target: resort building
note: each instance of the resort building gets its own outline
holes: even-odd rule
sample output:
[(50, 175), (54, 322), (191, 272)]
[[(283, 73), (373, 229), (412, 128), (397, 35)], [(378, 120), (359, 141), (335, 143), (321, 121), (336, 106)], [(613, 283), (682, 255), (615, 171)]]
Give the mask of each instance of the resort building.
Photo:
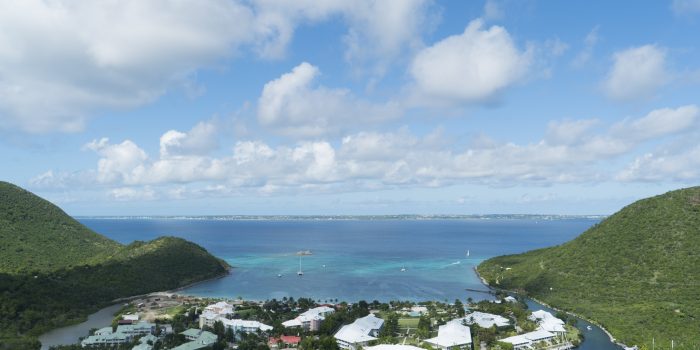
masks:
[(219, 318), (226, 318), (227, 315), (234, 315), (234, 309), (233, 305), (222, 301), (208, 306), (204, 309), (199, 319), (199, 325), (202, 329), (204, 326), (213, 327), (214, 322)]
[(119, 325), (116, 329), (116, 331), (112, 331), (112, 327), (105, 327), (98, 330), (92, 335), (82, 340), (80, 345), (83, 347), (100, 346), (112, 346), (127, 343), (140, 336), (152, 334), (155, 329), (155, 324), (147, 322), (139, 322), (135, 324)]
[[(86, 338), (81, 341), (81, 347), (104, 346), (113, 346), (128, 343), (130, 339), (128, 336), (122, 333), (112, 332), (111, 327), (105, 327), (107, 328), (100, 329), (99, 335), (97, 331), (94, 335), (93, 335)], [(109, 328), (109, 332), (105, 330)]]
[(122, 333), (126, 335), (131, 338), (135, 337), (154, 333), (156, 325), (153, 323), (142, 321), (134, 324), (120, 325), (116, 328), (116, 333)]
[(565, 322), (548, 312), (543, 310), (538, 310), (540, 311), (535, 311), (527, 318), (538, 323), (538, 330), (541, 330), (557, 334), (558, 335), (562, 335), (567, 332), (564, 326)]
[(234, 319), (230, 320), (225, 318), (220, 318), (217, 320), (222, 322), (225, 328), (230, 328), (233, 330), (234, 334), (239, 332), (242, 333), (250, 333), (265, 332), (269, 331), (273, 329), (273, 327), (262, 323), (257, 321), (247, 320)]
[(271, 348), (283, 349), (286, 348), (297, 348), (301, 340), (301, 338), (297, 336), (288, 336), (284, 335), (280, 337), (270, 337), (268, 341), (268, 346)]
[(384, 320), (377, 318), (373, 313), (358, 319), (348, 325), (343, 326), (334, 336), (340, 348), (355, 350), (360, 346), (364, 347), (371, 341), (375, 340), (384, 324)]
[(217, 342), (218, 339), (216, 335), (210, 332), (197, 329), (189, 329), (179, 334), (184, 335), (186, 339), (191, 341), (171, 349), (172, 350), (196, 350), (205, 348)]
[(444, 350), (471, 349), (472, 338), (470, 328), (464, 325), (460, 322), (454, 322), (459, 320), (454, 320), (444, 325), (441, 325), (438, 330), (438, 336), (424, 341), (432, 346), (432, 347)]
[(513, 350), (528, 350), (532, 348), (536, 345), (542, 343), (546, 345), (551, 345), (552, 340), (557, 336), (553, 333), (541, 330), (538, 330), (533, 332), (523, 334), (498, 340), (501, 342), (509, 343), (513, 345)]
[(132, 350), (151, 350), (153, 349), (153, 345), (158, 341), (157, 337), (151, 334), (144, 336), (139, 339), (139, 344), (133, 347)]
[(510, 326), (510, 321), (506, 318), (499, 315), (490, 314), (477, 311), (466, 315), (464, 318), (457, 319), (449, 322), (457, 322), (462, 323), (463, 320), (467, 325), (471, 325), (476, 324), (482, 328), (490, 328), (494, 326), (501, 328)]
[(327, 306), (322, 306), (313, 308), (306, 311), (294, 319), (283, 322), (282, 325), (287, 328), (299, 327), (307, 331), (318, 331), (321, 323), (325, 318), (327, 316), (336, 311), (332, 308)]

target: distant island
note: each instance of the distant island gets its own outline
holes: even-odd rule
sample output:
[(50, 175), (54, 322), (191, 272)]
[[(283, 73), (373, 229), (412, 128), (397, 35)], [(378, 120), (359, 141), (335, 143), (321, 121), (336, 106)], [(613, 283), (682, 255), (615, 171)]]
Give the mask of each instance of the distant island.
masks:
[(496, 257), (485, 261), (478, 266), (478, 272), (493, 287), (517, 291), (545, 302), (553, 306), (582, 316), (600, 324), (622, 343), (639, 345), (651, 349), (654, 342), (657, 349), (669, 349), (672, 341), (677, 349), (693, 349), (700, 345), (700, 271), (700, 187), (693, 187), (638, 201), (628, 206), (594, 226), (575, 239), (559, 246), (531, 251), (521, 254)]
[(35, 336), (49, 329), (81, 321), (90, 313), (113, 302), (115, 299), (175, 288), (227, 274), (229, 267), (227, 263), (213, 256), (196, 244), (174, 237), (162, 237), (149, 242), (137, 241), (125, 246), (90, 230), (49, 202), (25, 190), (7, 182), (0, 182), (0, 274), (0, 349), (38, 349), (40, 345)]

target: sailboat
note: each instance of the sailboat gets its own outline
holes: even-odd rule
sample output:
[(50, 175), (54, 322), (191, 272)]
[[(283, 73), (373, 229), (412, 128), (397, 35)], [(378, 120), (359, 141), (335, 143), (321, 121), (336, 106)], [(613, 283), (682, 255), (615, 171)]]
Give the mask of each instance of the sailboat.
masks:
[(406, 270), (405, 266), (402, 266), (401, 271), (401, 272), (405, 272)]
[(302, 268), (301, 265), (301, 254), (299, 257), (299, 269), (297, 273), (297, 275), (302, 276), (303, 274)]
[(466, 255), (468, 257), (470, 256), (470, 252), (468, 249)]

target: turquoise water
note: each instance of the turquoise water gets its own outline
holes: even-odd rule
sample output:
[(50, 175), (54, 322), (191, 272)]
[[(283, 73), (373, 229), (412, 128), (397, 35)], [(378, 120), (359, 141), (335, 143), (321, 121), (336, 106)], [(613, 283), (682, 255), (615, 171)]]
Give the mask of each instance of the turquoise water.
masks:
[[(473, 271), (473, 267), (489, 257), (520, 252), (560, 244), (572, 239), (600, 220), (585, 218), (545, 220), (529, 218), (513, 219), (385, 220), (218, 220), (204, 218), (190, 219), (108, 219), (80, 218), (83, 224), (122, 243), (129, 243), (135, 240), (148, 240), (164, 235), (178, 236), (196, 242), (236, 267), (229, 276), (189, 287), (182, 292), (193, 295), (261, 300), (286, 296), (311, 298), (323, 300), (423, 300), (485, 299), (490, 295), (465, 290), (470, 289), (486, 290)], [(587, 330), (588, 323), (580, 319), (579, 327), (587, 338), (580, 350), (619, 350), (598, 327)], [(313, 255), (302, 257), (303, 277), (296, 276), (300, 259), (295, 253), (302, 250), (311, 250)], [(534, 310), (547, 308), (530, 300), (529, 305)]]
[[(482, 219), (456, 220), (191, 220), (166, 219), (80, 219), (85, 225), (124, 244), (138, 239), (148, 240), (161, 235), (174, 235), (196, 242), (236, 267), (228, 277), (196, 285), (184, 291), (193, 295), (224, 297), (240, 297), (257, 300), (288, 296), (330, 300), (426, 300), (483, 299), (487, 294), (469, 292), (465, 289), (485, 289), (472, 269), (481, 261), (493, 256), (515, 253), (562, 243), (573, 238), (598, 221), (591, 219), (542, 220), (527, 219), (491, 220)], [(302, 257), (303, 276), (298, 277), (299, 259), (295, 252), (311, 249), (313, 255)]]

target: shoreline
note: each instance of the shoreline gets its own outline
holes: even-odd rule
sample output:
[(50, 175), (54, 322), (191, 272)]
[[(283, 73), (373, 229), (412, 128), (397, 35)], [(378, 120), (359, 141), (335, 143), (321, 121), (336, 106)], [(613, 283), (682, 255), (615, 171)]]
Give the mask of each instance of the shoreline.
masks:
[(573, 316), (586, 321), (594, 325), (602, 330), (609, 338), (610, 342), (618, 346), (623, 349), (629, 347), (625, 344), (618, 342), (610, 332), (596, 321), (590, 319), (569, 311), (563, 310), (553, 306), (536, 298), (531, 296), (525, 295), (516, 291), (499, 288), (491, 286), (485, 279), (484, 277), (480, 275), (477, 269), (477, 266), (474, 266), (473, 271), (481, 281), (487, 288), (494, 290), (500, 290), (523, 296), (554, 310), (560, 312)]

